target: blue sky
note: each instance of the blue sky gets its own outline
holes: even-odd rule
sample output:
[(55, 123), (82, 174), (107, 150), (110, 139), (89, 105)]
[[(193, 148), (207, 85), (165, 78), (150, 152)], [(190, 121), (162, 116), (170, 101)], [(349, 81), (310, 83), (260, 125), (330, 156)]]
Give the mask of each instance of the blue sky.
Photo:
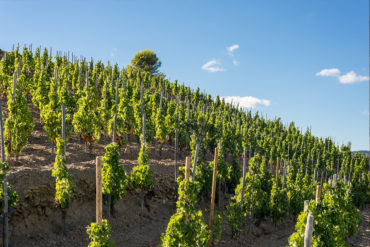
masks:
[(257, 111), (267, 114), (268, 118), (281, 117), (284, 124), (292, 121), (304, 129), (311, 125), (313, 134), (324, 137), (331, 136), (340, 144), (351, 141), (353, 150), (369, 150), (369, 4), (367, 0), (322, 0), (300, 1), (293, 0), (267, 1), (73, 1), (0, 1), (0, 49), (10, 50), (14, 43), (39, 45), (84, 56), (125, 66), (129, 64), (135, 53), (143, 49), (153, 49), (162, 61), (161, 69), (169, 78), (209, 93), (226, 97), (230, 96)]

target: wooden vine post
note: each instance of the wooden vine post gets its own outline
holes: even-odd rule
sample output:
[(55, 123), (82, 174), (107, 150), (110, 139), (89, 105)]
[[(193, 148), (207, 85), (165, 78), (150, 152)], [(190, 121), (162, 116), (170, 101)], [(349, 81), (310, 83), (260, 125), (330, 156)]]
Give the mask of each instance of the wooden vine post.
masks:
[[(3, 198), (4, 203), (3, 210), (3, 245), (4, 247), (8, 247), (8, 202), (7, 183), (7, 178), (6, 171), (4, 168), (3, 174), (4, 172), (3, 185)], [(1, 158), (3, 163), (5, 163), (5, 158), (4, 139), (4, 129), (2, 115), (2, 109), (1, 100), (0, 102), (0, 118), (1, 138)]]
[(64, 147), (63, 145), (64, 150), (64, 154), (66, 154), (66, 134), (65, 119), (65, 107), (66, 106), (62, 105), (62, 138), (64, 142)]
[(247, 162), (247, 150), (245, 146), (244, 150), (244, 154), (243, 167), (243, 175), (242, 186), (242, 190), (240, 202), (240, 205), (243, 206), (244, 193), (245, 183), (246, 168)]
[(304, 212), (307, 212), (309, 205), (310, 200), (309, 202), (309, 200), (305, 200), (304, 203)]
[(161, 89), (160, 96), (160, 106), (159, 107), (161, 112), (162, 106), (163, 102), (162, 104), (163, 100), (163, 92)]
[(123, 83), (122, 83), (124, 95), (126, 95), (126, 82), (127, 81), (123, 80)]
[(187, 121), (189, 121), (190, 117), (190, 100), (188, 100), (187, 109)]
[(175, 133), (175, 183), (177, 180), (177, 173), (178, 167), (177, 169), (178, 165), (177, 155), (178, 143), (178, 131), (176, 128)]
[(145, 154), (145, 150), (146, 146), (145, 146), (146, 130), (146, 115), (144, 112), (143, 117), (143, 138), (142, 142), (143, 150), (143, 154)]
[[(13, 92), (12, 99), (15, 100), (16, 94), (16, 87), (18, 82), (17, 79), (18, 77), (15, 71), (14, 73), (13, 88)], [(16, 161), (18, 164), (18, 155), (16, 155)], [(20, 63), (19, 61), (18, 68), (19, 70), (20, 64)], [(41, 114), (40, 116), (40, 123), (41, 121)], [(19, 93), (21, 93), (20, 91)], [(19, 73), (18, 74), (19, 76)]]
[(141, 85), (140, 95), (141, 109), (141, 115), (143, 115), (143, 86)]
[(14, 72), (13, 79), (13, 93), (12, 97), (14, 101), (16, 94), (16, 89), (17, 79), (16, 72)]
[[(145, 139), (146, 135), (146, 115), (144, 112), (142, 119), (143, 117), (143, 126), (142, 128), (143, 132), (142, 136), (143, 134), (142, 145), (143, 150), (143, 154), (145, 157), (146, 147), (146, 143)], [(144, 199), (145, 195), (144, 193), (144, 189), (141, 189), (140, 194), (141, 201), (140, 199), (141, 205), (141, 210), (145, 209), (144, 208)]]
[(276, 169), (276, 184), (278, 184), (279, 169), (280, 163), (280, 159), (278, 156), (277, 160)]
[(306, 226), (305, 230), (304, 243), (304, 247), (310, 247), (312, 242), (313, 226), (313, 219), (314, 219), (313, 215), (309, 214), (308, 213)]
[(190, 162), (191, 164), (190, 159), (190, 157), (188, 157), (190, 156), (186, 157), (185, 168), (185, 179), (188, 183), (189, 180), (190, 174)]
[(112, 142), (116, 142), (116, 133), (117, 117), (117, 112), (118, 96), (118, 91), (119, 83), (119, 79), (117, 79), (116, 87), (115, 104), (115, 109), (114, 120), (114, 124), (112, 138)]
[(109, 82), (105, 81), (105, 85), (104, 98), (104, 110), (107, 110), (107, 92), (108, 88), (107, 90), (108, 83)]
[[(218, 192), (217, 190), (218, 196), (218, 207), (220, 210), (222, 203), (221, 192), (222, 178), (220, 178), (219, 181)], [(219, 143), (219, 150), (221, 150), (221, 148), (222, 142), (220, 138)]]
[[(85, 82), (86, 92), (87, 92), (86, 97), (89, 98), (89, 73), (90, 72), (86, 71), (86, 84)], [(86, 153), (88, 149), (88, 143), (89, 142), (85, 141), (85, 149)], [(81, 139), (81, 136), (80, 137)]]
[(95, 89), (98, 89), (98, 73), (96, 73), (95, 84)]
[[(117, 118), (117, 112), (118, 96), (119, 78), (117, 80), (116, 87), (115, 104), (114, 124), (113, 129), (112, 138), (112, 142), (116, 142), (116, 138)], [(110, 219), (112, 203), (111, 202), (111, 196), (109, 193), (108, 198), (107, 214), (107, 218)], [(112, 81), (113, 83), (113, 78)], [(112, 85), (113, 87), (113, 84)]]
[[(116, 142), (116, 133), (117, 115), (117, 109), (118, 99), (118, 95), (119, 79), (117, 79), (116, 88), (115, 102), (115, 106), (114, 111), (115, 109), (114, 119), (114, 123), (112, 137), (112, 142)], [(108, 197), (107, 214), (107, 218), (110, 219), (111, 211), (111, 207), (112, 205), (111, 200), (111, 196), (109, 193)], [(112, 81), (113, 82), (113, 78)], [(112, 84), (113, 87), (113, 83)]]
[(285, 185), (285, 181), (286, 169), (286, 162), (287, 161), (283, 160), (283, 170), (282, 168), (283, 176), (283, 182), (282, 187), (284, 190)]
[(196, 171), (197, 161), (199, 150), (199, 146), (200, 146), (198, 142), (196, 145), (194, 160), (193, 163), (192, 180), (194, 183), (195, 179), (195, 175)]
[(208, 246), (213, 246), (213, 224), (214, 216), (215, 198), (216, 185), (217, 173), (217, 161), (218, 153), (218, 149), (216, 146), (214, 156), (214, 164), (213, 173), (212, 186), (211, 203), (210, 214), (209, 225), (209, 229), (211, 232), (211, 238), (209, 242)]
[(101, 157), (99, 156), (97, 157), (96, 158), (96, 223), (101, 224), (102, 222), (102, 170)]
[(89, 71), (86, 71), (86, 84), (85, 84), (87, 92), (87, 97), (89, 97)]
[(317, 185), (316, 190), (316, 202), (317, 204), (320, 200), (321, 192), (321, 186), (319, 185)]
[[(66, 159), (66, 141), (65, 118), (65, 107), (63, 104), (61, 108), (62, 112), (62, 138), (64, 142), (63, 148), (64, 154), (64, 159)], [(66, 223), (65, 225), (66, 219), (66, 215), (67, 213), (66, 208), (61, 208), (61, 220), (63, 229), (63, 233), (65, 236), (66, 232)], [(54, 153), (53, 151), (52, 154)]]

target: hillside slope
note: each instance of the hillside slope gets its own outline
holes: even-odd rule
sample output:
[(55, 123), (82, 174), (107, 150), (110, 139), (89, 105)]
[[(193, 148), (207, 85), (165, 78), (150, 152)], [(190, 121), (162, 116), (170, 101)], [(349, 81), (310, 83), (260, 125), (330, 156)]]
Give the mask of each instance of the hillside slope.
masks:
[[(226, 103), (221, 97), (216, 97), (167, 80), (159, 76), (152, 76), (129, 66), (124, 69), (99, 62), (59, 56), (50, 56), (48, 50), (31, 52), (25, 47), (21, 54), (18, 47), (0, 62), (0, 93), (4, 111), (7, 119), (5, 141), (10, 169), (8, 179), (20, 196), (11, 218), (11, 233), (15, 246), (26, 246), (30, 244), (37, 246), (85, 246), (88, 242), (85, 227), (95, 220), (94, 206), (95, 186), (95, 157), (105, 155), (104, 147), (112, 141), (114, 124), (116, 120), (116, 142), (122, 145), (119, 163), (128, 174), (136, 164), (140, 148), (145, 142), (149, 155), (149, 166), (153, 172), (154, 188), (147, 193), (146, 210), (141, 210), (138, 202), (139, 194), (129, 184), (128, 193), (116, 206), (117, 214), (110, 222), (112, 229), (112, 240), (119, 246), (123, 243), (135, 246), (156, 246), (160, 241), (160, 236), (165, 230), (171, 216), (175, 212), (176, 190), (174, 160), (174, 142), (178, 140), (178, 162), (182, 165), (186, 156), (192, 156), (192, 163), (197, 162), (195, 178), (199, 190), (195, 198), (200, 199), (195, 206), (202, 209), (207, 220), (208, 214), (210, 190), (212, 184), (213, 152), (219, 146), (218, 190), (225, 205), (221, 205), (220, 209), (229, 204), (236, 203), (241, 194), (242, 160), (248, 160), (246, 170), (247, 186), (252, 192), (246, 193), (241, 215), (253, 215), (253, 220), (247, 221), (251, 229), (250, 233), (258, 239), (264, 235), (270, 235), (273, 243), (286, 244), (285, 237), (292, 227), (290, 215), (298, 215), (303, 209), (303, 200), (314, 200), (316, 185), (326, 183), (335, 175), (348, 190), (354, 191), (347, 200), (351, 204), (362, 205), (368, 201), (369, 183), (370, 178), (368, 157), (357, 153), (352, 155), (350, 145), (337, 146), (331, 138), (320, 138), (312, 135), (310, 129), (303, 133), (292, 123), (284, 125), (279, 118), (270, 120), (234, 105)], [(61, 235), (61, 211), (56, 209), (55, 194), (55, 179), (51, 175), (54, 159), (53, 151), (56, 139), (62, 136), (61, 118), (63, 106), (66, 110), (67, 135), (71, 134), (68, 140), (66, 158), (66, 171), (72, 178), (73, 187), (71, 207), (67, 211), (67, 236)], [(240, 246), (257, 243), (244, 233), (239, 242), (231, 242), (230, 229), (225, 225), (220, 244)], [(266, 226), (274, 224), (278, 225), (275, 229)], [(283, 222), (280, 226), (276, 217)]]

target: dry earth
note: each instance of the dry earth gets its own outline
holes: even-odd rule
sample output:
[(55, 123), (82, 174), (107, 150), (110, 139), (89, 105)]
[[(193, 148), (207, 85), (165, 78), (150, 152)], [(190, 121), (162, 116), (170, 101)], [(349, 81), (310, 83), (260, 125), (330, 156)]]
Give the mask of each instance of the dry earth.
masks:
[(365, 205), (365, 207), (361, 209), (361, 215), (362, 221), (359, 227), (357, 235), (350, 238), (348, 242), (350, 243), (350, 246), (363, 247), (369, 247), (370, 245), (370, 205)]

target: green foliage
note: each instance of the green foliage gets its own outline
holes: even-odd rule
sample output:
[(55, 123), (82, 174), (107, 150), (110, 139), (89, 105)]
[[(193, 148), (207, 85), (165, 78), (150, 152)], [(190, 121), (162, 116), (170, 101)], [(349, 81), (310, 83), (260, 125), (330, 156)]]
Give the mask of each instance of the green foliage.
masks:
[(53, 168), (52, 172), (52, 176), (56, 178), (56, 190), (55, 199), (60, 208), (68, 208), (70, 204), (73, 187), (72, 182), (70, 176), (67, 171), (65, 164), (65, 159), (64, 146), (65, 144), (63, 139), (59, 138), (56, 139), (57, 145), (57, 154), (55, 158), (54, 168)]
[(295, 215), (297, 215), (303, 210), (304, 200), (310, 200), (315, 198), (315, 187), (312, 182), (313, 181), (309, 180), (308, 175), (304, 176), (305, 175), (300, 173), (296, 175), (296, 179), (294, 181), (294, 178), (291, 173), (288, 177), (287, 184), (287, 190), (288, 200), (290, 204), (289, 207), (291, 212)]
[[(111, 110), (112, 106), (111, 92), (108, 87), (108, 84), (107, 80), (105, 80), (103, 89), (102, 94), (102, 99), (98, 108), (98, 112), (100, 117), (101, 117), (101, 123), (104, 128), (108, 123), (108, 122), (112, 117), (111, 113), (112, 114)], [(119, 110), (119, 105), (118, 108)]]
[(77, 106), (77, 98), (73, 96), (70, 87), (70, 83), (67, 79), (67, 75), (68, 69), (67, 67), (63, 69), (61, 77), (59, 78), (58, 97), (58, 107), (61, 111), (61, 106), (63, 105), (65, 106), (66, 122), (66, 135), (69, 136), (70, 129), (72, 128), (71, 123), (73, 115), (76, 110)]
[(243, 179), (239, 178), (239, 183), (236, 187), (235, 192), (235, 196), (232, 198), (230, 203), (227, 207), (227, 212), (225, 213), (226, 221), (231, 229), (233, 238), (236, 238), (244, 228), (244, 225), (248, 212), (253, 213), (255, 217), (261, 219), (271, 215), (271, 210), (275, 213), (274, 217), (280, 217), (276, 220), (282, 220), (288, 208), (287, 201), (282, 202), (282, 206), (280, 203), (282, 199), (286, 197), (286, 193), (284, 190), (277, 193), (276, 188), (272, 195), (272, 178), (270, 172), (265, 169), (265, 161), (263, 157), (257, 155), (249, 160), (249, 171), (246, 175), (245, 180), (243, 204), (241, 206), (241, 200)]
[[(178, 188), (179, 198), (177, 202), (177, 210), (175, 214), (171, 216), (165, 233), (161, 237), (163, 247), (182, 246), (192, 247), (195, 246), (207, 246), (211, 236), (211, 234), (207, 226), (204, 222), (204, 218), (201, 210), (196, 211), (194, 205), (197, 199), (197, 195), (199, 192), (199, 186), (198, 182), (186, 182), (179, 176), (179, 186)], [(218, 229), (216, 230), (217, 238), (220, 234)], [(217, 217), (217, 223), (219, 223), (219, 217)]]
[(123, 169), (119, 162), (119, 147), (117, 143), (113, 142), (105, 147), (106, 152), (103, 158), (102, 179), (103, 186), (102, 190), (103, 194), (111, 196), (113, 203), (116, 203), (126, 192), (126, 188), (128, 183), (128, 179), (126, 173)]
[(159, 143), (163, 144), (166, 140), (167, 136), (167, 131), (168, 129), (166, 125), (165, 124), (165, 114), (163, 106), (161, 110), (161, 108), (158, 108), (158, 110), (155, 116), (156, 128), (156, 134), (155, 136)]
[(132, 66), (140, 70), (147, 72), (152, 75), (158, 73), (158, 70), (161, 65), (161, 63), (158, 58), (156, 54), (151, 50), (143, 50), (141, 51), (136, 53), (134, 57), (131, 62)]
[(8, 91), (8, 105), (9, 115), (5, 123), (4, 131), (5, 147), (5, 151), (8, 156), (18, 156), (22, 149), (28, 142), (28, 137), (31, 133), (34, 127), (33, 120), (32, 116), (28, 108), (26, 97), (22, 93), (16, 86), (15, 89), (16, 90), (14, 100), (12, 96), (13, 94), (13, 89), (11, 86)]
[(227, 206), (225, 214), (225, 220), (228, 224), (231, 230), (232, 236), (234, 239), (238, 237), (240, 233), (244, 230), (244, 226), (246, 219), (247, 215), (247, 211), (241, 206), (239, 202), (231, 201), (231, 203)]
[(118, 109), (118, 113), (124, 121), (123, 125), (119, 127), (122, 128), (128, 133), (132, 133), (135, 126), (135, 122), (133, 110), (133, 106), (132, 106), (130, 97), (131, 89), (130, 85), (127, 85), (127, 88), (125, 93), (124, 90), (119, 91), (120, 93), (120, 97), (119, 95), (120, 100), (117, 107)]
[(212, 188), (212, 184), (213, 172), (214, 162), (207, 162), (200, 160), (197, 165), (196, 170), (195, 176), (195, 180), (199, 182), (200, 188), (200, 192), (199, 196), (205, 195), (209, 193), (210, 192)]
[(231, 163), (227, 168), (226, 184), (228, 188), (229, 191), (234, 191), (241, 177), (241, 173), (240, 164), (238, 163), (236, 155), (233, 155)]
[(224, 181), (226, 180), (229, 173), (228, 170), (228, 165), (224, 158), (224, 152), (223, 148), (221, 148), (218, 153), (218, 161), (217, 170), (217, 174), (219, 178), (220, 179)]
[(271, 191), (271, 200), (270, 198), (271, 211), (272, 217), (275, 224), (280, 222), (285, 218), (288, 213), (289, 205), (288, 197), (285, 189), (279, 188), (274, 182), (274, 184)]
[(137, 189), (148, 190), (153, 188), (152, 174), (152, 170), (150, 169), (149, 165), (140, 165), (133, 167), (133, 168), (131, 172), (131, 182), (134, 188)]
[(248, 212), (252, 211), (255, 205), (255, 201), (252, 196), (255, 196), (256, 190), (254, 183), (254, 176), (250, 173), (246, 173), (245, 181), (244, 194), (243, 204), (241, 206), (241, 199), (243, 179), (241, 177), (240, 181), (235, 190), (235, 195), (232, 197), (230, 202), (226, 209), (225, 215), (225, 219), (229, 226), (231, 230), (232, 236), (234, 239), (237, 238), (242, 231), (245, 230), (245, 223)]
[(162, 246), (165, 247), (178, 246), (191, 247), (195, 246), (204, 247), (208, 246), (208, 244), (210, 237), (210, 233), (208, 229), (206, 224), (204, 223), (204, 219), (201, 211), (193, 212), (186, 212), (179, 210), (173, 215), (172, 215), (168, 224), (166, 231), (166, 233), (161, 235)]
[(357, 153), (356, 153), (353, 158), (353, 173), (351, 181), (352, 182), (351, 189), (351, 197), (355, 205), (358, 206), (365, 204), (370, 202), (370, 197), (369, 193), (370, 185), (370, 171), (367, 166), (368, 162), (366, 159)]
[(74, 130), (75, 132), (81, 135), (82, 139), (86, 142), (90, 144), (95, 143), (100, 139), (101, 133), (100, 120), (99, 116), (95, 113), (93, 101), (91, 97), (86, 96), (79, 98), (78, 105), (78, 111), (74, 114), (72, 124), (73, 122)]
[[(182, 208), (187, 211), (192, 209), (197, 201), (198, 195), (200, 191), (201, 187), (198, 181), (190, 182), (192, 181), (185, 181), (182, 176), (179, 176), (177, 180), (178, 186), (178, 199), (176, 203), (177, 207), (178, 208)], [(185, 167), (180, 167), (183, 168)]]
[(361, 220), (359, 210), (354, 207), (350, 197), (348, 187), (345, 186), (342, 181), (338, 181), (333, 189), (326, 184), (324, 186), (320, 202), (316, 203), (311, 201), (308, 212), (303, 212), (299, 215), (297, 223), (295, 228), (296, 232), (289, 237), (289, 246), (296, 246), (298, 247), (303, 246), (305, 227), (308, 213), (310, 213), (314, 216), (314, 220), (312, 242), (312, 246), (316, 247), (321, 246), (335, 247), (336, 246), (348, 246), (345, 240), (346, 235), (347, 236), (356, 234), (358, 225)]
[[(122, 115), (117, 115), (116, 124), (116, 140), (114, 141), (117, 141), (119, 145), (126, 145), (128, 142), (128, 136), (126, 131), (124, 128), (125, 121), (124, 120), (122, 117)], [(114, 124), (114, 113), (113, 116), (108, 122), (108, 134), (111, 136), (113, 136)]]
[(253, 185), (253, 193), (250, 198), (247, 199), (251, 201), (252, 208), (251, 209), (254, 215), (258, 218), (262, 218), (270, 216), (271, 211), (270, 210), (270, 196), (272, 185), (272, 177), (270, 172), (265, 169), (265, 159), (260, 157), (259, 155), (254, 156), (256, 157), (251, 158), (250, 163), (250, 169), (253, 173), (254, 177), (254, 181), (252, 181)]
[[(176, 105), (175, 101), (170, 101), (167, 105), (167, 112), (165, 118), (166, 119), (158, 119), (157, 121), (162, 121), (164, 120), (165, 124), (164, 126), (165, 126), (164, 130), (162, 130), (162, 135), (169, 139), (174, 139), (175, 135), (175, 129), (179, 127), (181, 127), (176, 124), (177, 123), (179, 122), (178, 117), (176, 110)], [(163, 126), (161, 126), (162, 127), (163, 129)]]
[(149, 164), (149, 160), (148, 153), (149, 152), (148, 148), (145, 148), (145, 152), (144, 149), (144, 145), (142, 145), (140, 150), (139, 152), (138, 163), (141, 165), (147, 165)]
[(23, 64), (25, 65), (21, 68), (21, 74), (19, 76), (18, 81), (20, 85), (22, 92), (26, 93), (30, 93), (32, 86), (31, 82), (31, 77), (29, 73), (28, 74), (27, 64)]
[[(47, 134), (48, 138), (52, 143), (56, 143), (56, 138), (62, 136), (62, 106), (67, 104), (71, 106), (73, 104), (69, 102), (69, 96), (63, 96), (61, 93), (59, 97), (56, 93), (57, 90), (52, 82), (51, 85), (51, 89), (49, 95), (49, 103), (40, 107), (40, 116), (43, 121), (44, 129)], [(71, 113), (67, 113), (71, 110), (67, 107), (65, 107), (65, 122), (66, 138), (68, 138), (72, 129), (71, 122)], [(67, 97), (67, 101), (65, 98)]]
[(221, 215), (220, 214), (216, 214), (214, 215), (213, 230), (213, 240), (216, 244), (221, 238), (222, 230), (222, 220), (223, 220)]
[(44, 129), (47, 134), (48, 138), (51, 142), (55, 142), (56, 138), (60, 136), (61, 136), (62, 128), (62, 121), (61, 112), (56, 109), (52, 106), (48, 104), (43, 107), (42, 108), (40, 114), (44, 124)]
[(90, 242), (88, 246), (91, 247), (115, 247), (114, 243), (109, 240), (109, 239), (111, 235), (111, 229), (106, 219), (104, 219), (101, 224), (95, 223), (91, 223), (87, 228), (87, 233), (89, 236)]
[(34, 104), (35, 105), (41, 110), (43, 106), (48, 104), (49, 100), (48, 95), (48, 91), (46, 83), (47, 83), (48, 77), (46, 72), (42, 71), (41, 72), (37, 71), (36, 72), (34, 76), (34, 88), (32, 94), (32, 100)]
[[(254, 178), (252, 174), (248, 173), (246, 173), (245, 181), (244, 194), (243, 204), (242, 207), (243, 207), (245, 211), (251, 211), (255, 202), (254, 203), (253, 197), (255, 193), (255, 191)], [(232, 199), (232, 201), (236, 201), (235, 202), (240, 204), (241, 203), (242, 185), (242, 179), (241, 177), (240, 181), (235, 190), (235, 195)]]
[(307, 213), (303, 212), (298, 217), (298, 219), (295, 228), (296, 231), (289, 237), (289, 246), (292, 247), (300, 247), (304, 246), (304, 242), (305, 228), (307, 220)]
[[(4, 172), (9, 170), (9, 166), (7, 162), (0, 162), (0, 182), (1, 180), (0, 187), (0, 210), (3, 211), (4, 193), (3, 188), (4, 190)], [(10, 208), (14, 208), (19, 198), (18, 194), (16, 192), (8, 182), (7, 183), (7, 187), (8, 203), (8, 207)]]

